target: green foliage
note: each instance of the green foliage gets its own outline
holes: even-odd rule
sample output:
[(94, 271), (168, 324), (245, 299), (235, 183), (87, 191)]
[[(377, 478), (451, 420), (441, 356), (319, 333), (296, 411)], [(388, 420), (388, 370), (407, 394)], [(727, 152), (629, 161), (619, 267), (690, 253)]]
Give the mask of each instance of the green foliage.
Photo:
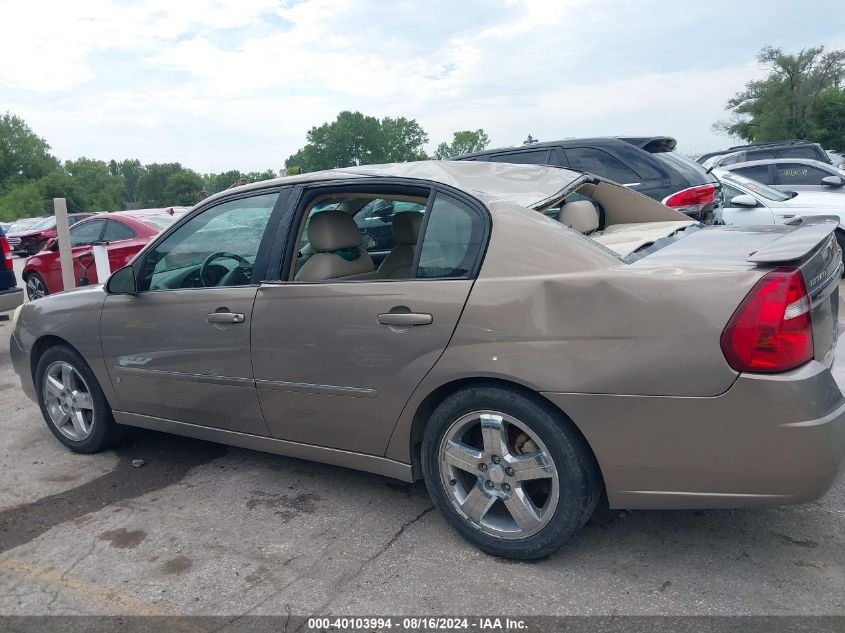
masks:
[[(837, 50), (826, 52), (822, 46), (802, 49), (797, 55), (786, 54), (780, 48), (766, 47), (758, 54), (758, 62), (767, 66), (770, 72), (766, 79), (747, 82), (745, 88), (728, 101), (727, 108), (733, 115), (732, 120), (715, 123), (714, 128), (749, 142), (763, 142), (797, 138), (821, 141), (817, 135), (824, 130), (835, 129), (841, 122), (836, 120), (837, 94), (826, 92), (831, 89), (841, 92), (839, 87), (845, 73), (845, 51)], [(822, 121), (817, 120), (820, 115), (826, 118)], [(819, 106), (824, 112), (819, 114)]]
[(109, 167), (105, 162), (82, 157), (74, 161), (65, 161), (65, 171), (71, 182), (77, 198), (76, 202), (80, 208), (89, 211), (110, 211), (121, 210), (123, 206), (125, 181), (120, 174), (112, 174)]
[(452, 143), (441, 142), (437, 147), (432, 158), (439, 160), (447, 159), (447, 158), (484, 150), (490, 143), (489, 137), (483, 129), (478, 129), (474, 131), (466, 130), (453, 133)]
[(845, 150), (845, 89), (833, 87), (820, 91), (813, 108), (812, 119), (813, 128), (810, 136), (826, 148), (838, 151)]
[(415, 120), (402, 117), (394, 119), (389, 117), (379, 119), (356, 112), (344, 111), (337, 116), (336, 120), (311, 129), (307, 134), (307, 144), (287, 159), (284, 164), (287, 171), (299, 169), (299, 173), (347, 166), (418, 160), (426, 157), (422, 146), (428, 142), (428, 135)]
[(201, 193), (203, 186), (202, 177), (192, 170), (183, 168), (168, 175), (165, 181), (163, 189), (163, 200), (159, 206), (170, 205), (183, 205), (192, 206), (202, 199)]
[(50, 147), (45, 140), (37, 136), (22, 119), (7, 112), (0, 117), (0, 192), (7, 192), (11, 187), (41, 178), (51, 172), (59, 169), (59, 162), (49, 153)]

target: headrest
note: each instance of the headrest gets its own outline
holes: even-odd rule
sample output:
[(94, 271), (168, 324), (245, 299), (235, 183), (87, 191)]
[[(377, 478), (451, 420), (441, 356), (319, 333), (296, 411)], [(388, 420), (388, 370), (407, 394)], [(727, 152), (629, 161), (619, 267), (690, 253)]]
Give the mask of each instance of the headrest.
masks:
[(423, 217), (423, 213), (412, 211), (398, 212), (393, 216), (392, 225), (392, 232), (395, 243), (398, 243), (413, 245), (417, 242)]
[(599, 216), (593, 203), (587, 200), (576, 200), (564, 204), (561, 208), (559, 218), (559, 222), (583, 234), (587, 234), (599, 228)]
[(318, 252), (329, 252), (341, 249), (361, 247), (363, 239), (362, 234), (351, 216), (343, 211), (335, 210), (321, 211), (312, 216), (308, 228), (308, 240), (311, 246)]

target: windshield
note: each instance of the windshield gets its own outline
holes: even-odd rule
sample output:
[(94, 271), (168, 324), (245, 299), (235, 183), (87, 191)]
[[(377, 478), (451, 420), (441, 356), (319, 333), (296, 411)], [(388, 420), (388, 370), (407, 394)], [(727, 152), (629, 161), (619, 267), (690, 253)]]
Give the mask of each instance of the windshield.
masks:
[(713, 178), (696, 162), (674, 151), (670, 152), (663, 152), (651, 154), (657, 159), (669, 165), (670, 169), (674, 171), (679, 172), (686, 178), (691, 186), (700, 185), (713, 182)]
[(165, 214), (147, 215), (136, 218), (144, 223), (153, 227), (159, 230), (162, 230), (168, 227), (176, 218), (170, 215)]
[(51, 227), (55, 221), (55, 217), (51, 216), (40, 220), (31, 225), (27, 227), (27, 230), (39, 230)]
[(769, 186), (736, 173), (722, 173), (720, 178), (730, 184), (735, 184), (751, 191), (769, 200), (782, 202), (791, 199), (791, 195), (777, 190)]
[(28, 220), (20, 220), (13, 223), (8, 227), (7, 232), (11, 233), (16, 232), (20, 232), (28, 229), (39, 220), (34, 220), (30, 219)]

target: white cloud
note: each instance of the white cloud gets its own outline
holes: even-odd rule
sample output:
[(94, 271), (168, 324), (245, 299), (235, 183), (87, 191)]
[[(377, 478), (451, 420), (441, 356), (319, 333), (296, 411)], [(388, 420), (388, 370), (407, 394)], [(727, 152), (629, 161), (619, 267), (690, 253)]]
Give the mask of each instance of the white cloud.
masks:
[[(180, 161), (199, 170), (280, 167), (285, 157), (304, 143), (306, 131), (348, 108), (377, 116), (415, 117), (430, 134), (432, 146), (460, 129), (486, 128), (495, 144), (518, 143), (529, 133), (542, 139), (587, 135), (656, 133), (676, 136), (685, 150), (706, 149), (722, 142), (709, 128), (723, 114), (725, 100), (760, 71), (748, 55), (714, 65), (699, 24), (674, 21), (664, 29), (659, 22), (679, 14), (661, 15), (658, 6), (625, 8), (608, 0), (463, 0), (392, 1), (364, 0), (94, 0), (59, 2), (0, 0), (0, 71), (3, 106), (24, 117), (62, 158), (137, 156), (146, 161)], [(716, 38), (724, 29), (709, 32), (715, 52), (723, 50)]]

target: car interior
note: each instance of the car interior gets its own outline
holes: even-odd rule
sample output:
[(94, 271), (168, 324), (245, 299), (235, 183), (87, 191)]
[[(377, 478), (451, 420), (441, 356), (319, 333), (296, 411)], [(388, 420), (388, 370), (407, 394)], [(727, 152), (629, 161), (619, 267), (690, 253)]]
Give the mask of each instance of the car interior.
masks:
[[(700, 227), (698, 222), (684, 218), (678, 212), (622, 188), (600, 182), (583, 184), (561, 202), (542, 210), (547, 215), (578, 232), (623, 258), (629, 258), (645, 247), (662, 244), (661, 240), (674, 236), (690, 227)], [(631, 218), (642, 218), (637, 222), (631, 222)]]
[(315, 198), (306, 210), (306, 220), (300, 229), (299, 248), (293, 268), (293, 280), (303, 282), (325, 281), (331, 279), (346, 280), (401, 279), (410, 277), (427, 203), (427, 198), (412, 196), (386, 196), (378, 194), (350, 193), (342, 196), (332, 194)]

